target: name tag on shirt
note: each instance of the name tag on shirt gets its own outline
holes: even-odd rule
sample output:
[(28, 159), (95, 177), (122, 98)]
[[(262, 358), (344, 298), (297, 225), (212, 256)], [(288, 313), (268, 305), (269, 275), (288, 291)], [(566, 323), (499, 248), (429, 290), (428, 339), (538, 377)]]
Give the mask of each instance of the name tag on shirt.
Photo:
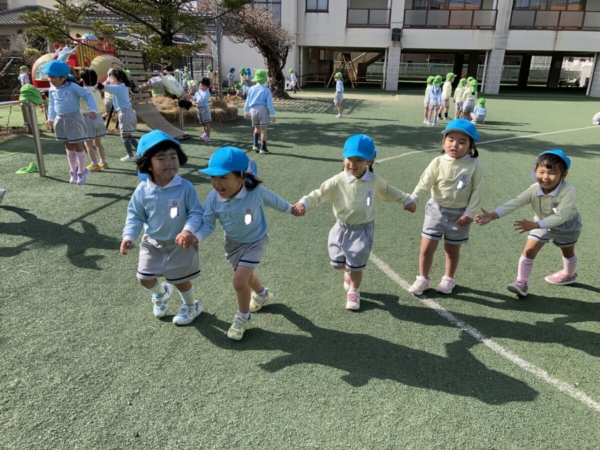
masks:
[(457, 187), (458, 190), (464, 189), (468, 183), (469, 179), (469, 174), (465, 173), (464, 173), (460, 175), (459, 180)]
[(169, 208), (170, 216), (173, 220), (174, 219), (180, 216), (180, 201), (178, 200), (169, 200)]
[(244, 212), (244, 221), (247, 226), (253, 222), (252, 212), (252, 208), (246, 208)]
[(373, 203), (373, 192), (371, 191), (367, 191), (366, 194), (366, 203), (367, 207), (371, 207)]
[(558, 213), (558, 209), (559, 203), (557, 202), (552, 202), (551, 207), (554, 213), (556, 214)]

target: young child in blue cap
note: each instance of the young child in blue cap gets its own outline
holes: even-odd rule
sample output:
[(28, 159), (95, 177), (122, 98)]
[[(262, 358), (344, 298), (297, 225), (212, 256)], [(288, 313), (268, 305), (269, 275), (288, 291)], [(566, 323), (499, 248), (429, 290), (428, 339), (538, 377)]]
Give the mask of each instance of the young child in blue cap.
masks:
[(533, 222), (525, 219), (515, 221), (514, 226), (520, 233), (529, 232), (525, 247), (519, 260), (517, 278), (515, 282), (508, 285), (507, 289), (521, 297), (527, 296), (528, 284), (536, 256), (543, 246), (551, 240), (561, 251), (563, 262), (563, 269), (544, 278), (548, 283), (556, 285), (567, 285), (575, 283), (577, 279), (577, 256), (575, 252), (575, 245), (579, 238), (582, 228), (581, 217), (575, 206), (575, 187), (565, 181), (571, 162), (569, 157), (559, 148), (542, 152), (538, 157), (533, 175), (536, 182), (514, 199), (507, 202), (490, 213), (482, 208), (482, 213), (475, 218), (476, 223), (483, 225), (500, 218), (526, 205), (531, 205), (535, 215)]
[(227, 74), (228, 84), (228, 91), (231, 92), (234, 90), (234, 86), (235, 84), (234, 80), (235, 74), (235, 69), (234, 67), (230, 67), (229, 73)]
[(445, 241), (444, 248), (446, 257), (445, 274), (437, 287), (437, 291), (444, 294), (450, 294), (455, 286), (455, 274), (459, 262), (461, 245), (467, 243), (471, 224), (476, 213), (481, 205), (483, 192), (483, 171), (478, 158), (478, 152), (475, 145), (479, 138), (479, 134), (474, 124), (464, 119), (456, 119), (449, 122), (443, 132), (442, 155), (435, 158), (421, 176), (418, 184), (411, 195), (411, 202), (407, 207), (414, 212), (419, 201), (430, 193), (431, 197), (426, 206), (419, 258), (419, 274), (408, 291), (418, 296), (430, 287), (430, 276), (434, 255), (440, 240), (443, 236)]
[[(154, 130), (141, 137), (137, 150), (137, 159), (138, 174), (142, 181), (134, 192), (128, 206), (126, 223), (123, 232), (123, 239), (119, 251), (125, 256), (143, 229), (143, 235), (140, 247), (137, 277), (141, 285), (152, 292), (153, 314), (160, 319), (167, 314), (169, 300), (173, 292), (173, 284), (179, 290), (183, 304), (172, 322), (177, 325), (186, 325), (192, 322), (202, 311), (200, 304), (194, 297), (194, 288), (191, 281), (200, 276), (200, 266), (198, 252), (198, 246), (194, 244), (194, 234), (201, 224), (203, 209), (193, 184), (177, 175), (179, 168), (187, 162), (187, 157), (183, 152), (179, 142), (160, 130)], [(164, 275), (166, 282), (160, 283), (156, 277)]]
[(211, 177), (212, 190), (206, 200), (202, 225), (195, 235), (199, 241), (206, 239), (214, 230), (218, 219), (225, 233), (225, 251), (227, 260), (234, 269), (233, 285), (237, 295), (238, 310), (227, 333), (229, 338), (237, 341), (241, 340), (251, 321), (251, 313), (256, 312), (273, 301), (273, 295), (254, 273), (264, 255), (268, 241), (267, 231), (268, 227), (263, 208), (266, 206), (285, 213), (291, 213), (291, 205), (271, 191), (261, 186), (262, 181), (256, 177), (257, 172), (256, 165), (241, 149), (233, 147), (224, 147), (215, 151), (209, 161), (208, 167), (199, 172)]
[(323, 183), (320, 188), (303, 197), (294, 207), (296, 215), (304, 215), (308, 206), (312, 207), (331, 200), (336, 223), (329, 233), (328, 247), (331, 265), (335, 269), (344, 271), (343, 287), (347, 293), (346, 310), (360, 310), (360, 288), (364, 271), (372, 249), (375, 229), (374, 220), (376, 214), (375, 207), (375, 200), (380, 199), (387, 202), (403, 203), (409, 196), (391, 185), (373, 171), (372, 167), (377, 152), (373, 141), (368, 135), (358, 134), (346, 139), (343, 150), (343, 171)]

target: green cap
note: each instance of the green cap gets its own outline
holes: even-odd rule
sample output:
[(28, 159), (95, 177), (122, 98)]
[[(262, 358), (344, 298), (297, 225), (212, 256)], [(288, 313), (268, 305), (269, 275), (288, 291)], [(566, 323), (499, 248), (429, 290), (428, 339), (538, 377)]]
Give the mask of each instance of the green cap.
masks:
[(260, 84), (264, 84), (267, 80), (267, 71), (264, 69), (258, 69), (255, 71), (255, 75), (252, 81)]
[(289, 70), (290, 73), (293, 73), (294, 71), (293, 67), (292, 69), (291, 67)]
[(129, 69), (125, 69), (124, 72), (127, 76), (131, 76), (131, 71)]
[(208, 71), (212, 71), (213, 70), (213, 66), (211, 65), (207, 65), (206, 68)]
[(28, 101), (34, 103), (35, 105), (39, 105), (43, 103), (43, 100), (39, 91), (37, 88), (30, 84), (26, 84), (20, 88), (20, 92), (19, 101)]
[(240, 89), (242, 86), (242, 84), (238, 82), (238, 83), (235, 84), (235, 88), (238, 89)]
[(337, 72), (334, 77), (339, 79), (342, 80), (343, 78), (343, 76), (341, 72)]
[(472, 90), (476, 90), (478, 86), (478, 84), (477, 80), (473, 79), (469, 82), (469, 84)]
[(435, 76), (429, 76), (427, 79), (427, 84), (428, 84), (432, 83), (435, 78)]
[(484, 98), (480, 98), (478, 101), (478, 105), (483, 108), (484, 106), (485, 108), (486, 100)]
[(459, 87), (462, 87), (466, 85), (467, 84), (467, 80), (465, 78), (461, 78), (458, 84)]
[(443, 79), (441, 75), (438, 75), (434, 78), (433, 83), (434, 85), (439, 86), (443, 84)]
[(20, 71), (28, 69), (28, 67), (24, 65), (23, 65), (21, 66), (20, 66), (19, 70), (22, 70)]
[(473, 79), (474, 81), (474, 78), (470, 76), (467, 78), (467, 82), (469, 82), (470, 83)]
[(188, 71), (190, 69), (186, 66), (184, 66), (183, 69), (184, 71)]
[(450, 81), (452, 78), (456, 77), (456, 74), (455, 74), (451, 72), (449, 73), (447, 73), (446, 77), (446, 81)]

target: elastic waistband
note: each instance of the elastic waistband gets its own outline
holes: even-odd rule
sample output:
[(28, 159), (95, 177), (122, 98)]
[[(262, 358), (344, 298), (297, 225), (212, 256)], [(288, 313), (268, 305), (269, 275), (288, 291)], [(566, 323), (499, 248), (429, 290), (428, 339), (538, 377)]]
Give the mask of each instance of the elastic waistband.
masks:
[(362, 224), (349, 224), (342, 222), (339, 220), (337, 220), (337, 223), (340, 228), (348, 230), (364, 230), (374, 225), (374, 221), (372, 221)]

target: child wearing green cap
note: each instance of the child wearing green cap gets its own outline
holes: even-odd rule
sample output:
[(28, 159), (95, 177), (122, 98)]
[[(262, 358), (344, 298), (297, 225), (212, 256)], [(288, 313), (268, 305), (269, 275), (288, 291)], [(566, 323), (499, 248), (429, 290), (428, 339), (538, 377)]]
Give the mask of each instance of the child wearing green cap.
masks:
[(242, 86), (249, 87), (248, 76), (248, 75), (246, 72), (246, 68), (242, 67), (239, 72), (240, 74), (240, 82)]
[(184, 65), (182, 75), (182, 79), (187, 78), (191, 80), (193, 77), (189, 70), (189, 67)]
[[(449, 101), (452, 95), (452, 83), (454, 82), (456, 75), (451, 72), (446, 74), (446, 79), (443, 85), (442, 92), (441, 100), (441, 104), (438, 115), (440, 120), (449, 120), (448, 114), (449, 110)], [(444, 116), (441, 114), (444, 113)]]
[(477, 124), (478, 123), (485, 123), (485, 119), (487, 114), (486, 101), (484, 98), (480, 98), (477, 102), (478, 105), (474, 108), (473, 112), (470, 115), (470, 119), (471, 117), (473, 123)]
[[(247, 119), (251, 118), (254, 129), (253, 136), (254, 140), (253, 149), (256, 153), (268, 154), (267, 141), (267, 127), (271, 122), (276, 123), (275, 110), (273, 104), (272, 95), (269, 88), (264, 85), (267, 80), (267, 71), (263, 69), (257, 69), (253, 81), (257, 84), (248, 89), (246, 102), (244, 108), (244, 118)], [(261, 141), (261, 145), (259, 148), (259, 137)]]
[(545, 277), (545, 281), (551, 284), (561, 286), (575, 283), (577, 279), (577, 265), (578, 259), (575, 253), (575, 245), (581, 235), (582, 221), (575, 204), (576, 196), (575, 188), (565, 180), (572, 161), (560, 148), (542, 152), (537, 159), (533, 175), (536, 182), (514, 199), (507, 202), (490, 213), (481, 207), (482, 214), (476, 215), (475, 222), (482, 226), (498, 219), (526, 205), (530, 205), (535, 213), (534, 221), (523, 219), (514, 222), (514, 228), (521, 233), (528, 232), (527, 240), (519, 261), (516, 281), (508, 285), (507, 289), (521, 297), (527, 296), (528, 284), (536, 256), (545, 244), (552, 240), (554, 245), (558, 247), (562, 255), (563, 269), (551, 275)]
[(431, 89), (433, 86), (433, 81), (435, 78), (435, 76), (429, 76), (427, 79), (426, 83), (427, 83), (425, 92), (424, 103), (424, 119), (423, 123), (425, 124), (429, 124), (429, 93)]
[(343, 172), (325, 181), (320, 188), (311, 192), (294, 205), (292, 212), (301, 216), (305, 214), (307, 206), (313, 207), (327, 201), (331, 201), (336, 222), (329, 234), (328, 244), (330, 263), (334, 269), (344, 271), (343, 288), (347, 291), (346, 310), (360, 310), (360, 288), (363, 276), (373, 246), (375, 229), (374, 220), (376, 214), (375, 207), (375, 200), (400, 203), (410, 200), (409, 196), (391, 185), (373, 171), (373, 165), (377, 152), (373, 141), (368, 135), (358, 134), (346, 139), (343, 150)]
[(442, 104), (442, 87), (443, 81), (442, 77), (439, 75), (433, 79), (433, 85), (430, 90), (428, 96), (428, 107), (429, 111), (428, 118), (428, 126), (438, 126), (438, 110)]
[(464, 119), (471, 120), (471, 114), (474, 110), (476, 104), (477, 98), (477, 92), (478, 84), (475, 79), (471, 79), (471, 81), (468, 81), (462, 97), (463, 103), (462, 115)]
[(336, 84), (336, 89), (333, 102), (338, 112), (336, 118), (343, 118), (343, 110), (342, 105), (344, 88), (343, 81), (343, 76), (341, 72), (337, 72), (334, 77)]
[[(203, 209), (193, 184), (178, 175), (179, 168), (187, 162), (187, 157), (182, 150), (179, 142), (160, 130), (154, 130), (141, 137), (137, 150), (137, 161), (138, 175), (142, 181), (134, 191), (128, 206), (120, 253), (126, 255), (142, 231), (143, 235), (140, 246), (137, 277), (140, 284), (152, 293), (153, 312), (155, 317), (160, 318), (167, 314), (169, 301), (174, 289), (173, 284), (178, 290), (183, 301), (179, 311), (172, 319), (175, 325), (188, 325), (202, 312), (202, 308), (194, 296), (194, 288), (191, 281), (200, 276), (200, 265), (196, 240), (194, 234), (202, 223)], [(161, 283), (157, 280), (158, 276), (164, 276), (166, 281)]]
[(21, 86), (23, 86), (27, 84), (30, 84), (29, 71), (28, 67), (23, 65), (24, 66), (20, 66), (20, 73), (18, 77)]
[(462, 117), (463, 99), (463, 95), (466, 88), (467, 82), (466, 78), (461, 78), (455, 91), (454, 98), (453, 102), (455, 103), (455, 119)]

